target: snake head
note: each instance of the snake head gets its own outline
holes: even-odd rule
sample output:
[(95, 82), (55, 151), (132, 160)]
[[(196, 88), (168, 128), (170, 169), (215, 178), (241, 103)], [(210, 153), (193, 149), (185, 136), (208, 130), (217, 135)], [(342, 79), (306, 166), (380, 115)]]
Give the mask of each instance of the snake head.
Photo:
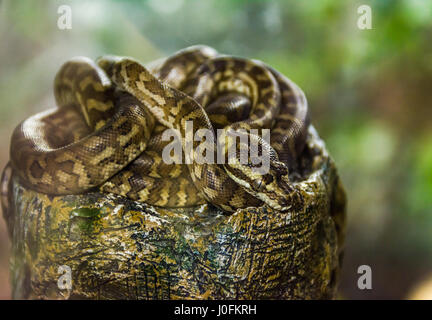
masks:
[(228, 166), (225, 167), (229, 176), (236, 182), (244, 187), (247, 192), (261, 200), (269, 206), (276, 210), (280, 210), (282, 211), (288, 209), (291, 205), (292, 194), (294, 190), (288, 177), (288, 167), (283, 163), (276, 160), (271, 160), (268, 172), (261, 174), (254, 174), (249, 170), (242, 175), (238, 174), (240, 170), (234, 170)]
[(293, 190), (291, 183), (288, 177), (288, 170), (287, 166), (283, 163), (279, 161), (270, 161), (270, 168), (268, 173), (263, 175), (262, 174), (261, 183), (255, 183), (255, 185), (260, 185), (260, 190), (257, 196), (263, 201), (271, 207), (277, 210), (283, 210), (289, 207), (291, 202), (291, 198), (290, 195), (292, 194)]

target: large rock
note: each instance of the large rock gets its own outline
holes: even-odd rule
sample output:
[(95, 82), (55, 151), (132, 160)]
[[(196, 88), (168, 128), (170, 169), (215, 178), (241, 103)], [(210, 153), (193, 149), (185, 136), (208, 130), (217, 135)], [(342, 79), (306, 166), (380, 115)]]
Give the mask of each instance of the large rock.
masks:
[[(100, 299), (308, 299), (331, 298), (335, 296), (342, 255), (345, 221), (345, 195), (335, 168), (315, 130), (311, 127), (296, 183), (301, 195), (289, 212), (277, 212), (265, 207), (240, 210), (229, 216), (210, 205), (178, 210), (157, 208), (116, 196), (94, 192), (81, 195), (49, 196), (26, 189), (13, 177), (10, 198), (10, 208), (5, 214), (12, 240), (11, 274), (14, 298), (71, 299), (81, 298)], [(72, 289), (57, 284), (67, 284), (68, 270), (71, 270)]]

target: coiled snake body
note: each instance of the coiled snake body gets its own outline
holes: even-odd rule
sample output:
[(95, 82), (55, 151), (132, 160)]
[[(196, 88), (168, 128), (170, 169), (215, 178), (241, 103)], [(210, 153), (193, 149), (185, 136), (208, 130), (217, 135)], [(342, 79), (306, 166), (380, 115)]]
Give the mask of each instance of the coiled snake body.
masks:
[[(180, 51), (163, 61), (146, 68), (135, 60), (123, 57), (102, 57), (96, 63), (86, 58), (75, 58), (65, 63), (55, 78), (54, 90), (57, 108), (38, 114), (22, 122), (13, 132), (10, 153), (12, 167), (24, 184), (38, 191), (51, 194), (81, 193), (96, 187), (105, 192), (111, 192), (157, 206), (176, 207), (192, 206), (207, 201), (229, 212), (264, 203), (278, 210), (289, 208), (292, 197), (296, 191), (288, 177), (289, 169), (295, 169), (297, 158), (304, 146), (309, 122), (307, 103), (303, 92), (293, 82), (259, 61), (218, 55), (214, 49), (203, 46), (195, 46)], [(162, 158), (162, 150), (169, 143), (161, 138), (166, 127), (180, 132), (181, 145), (185, 158), (194, 159), (193, 151), (200, 147), (200, 141), (189, 141), (185, 138), (187, 120), (193, 123), (192, 137), (199, 135), (202, 128), (214, 133), (216, 128), (223, 129), (228, 147), (236, 143), (229, 133), (235, 132), (247, 135), (248, 141), (255, 141), (260, 152), (270, 155), (269, 171), (264, 173), (254, 172), (252, 160), (245, 164), (238, 161), (222, 164), (193, 161), (187, 164), (166, 164)], [(253, 129), (271, 129), (270, 144), (251, 131)], [(214, 134), (206, 137), (205, 143), (216, 151), (218, 142)]]

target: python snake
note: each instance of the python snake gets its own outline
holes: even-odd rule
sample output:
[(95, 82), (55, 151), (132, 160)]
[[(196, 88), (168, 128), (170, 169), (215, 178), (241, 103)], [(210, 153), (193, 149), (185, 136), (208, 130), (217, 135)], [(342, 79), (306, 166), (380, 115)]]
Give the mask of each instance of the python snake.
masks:
[[(220, 55), (212, 48), (205, 46), (194, 46), (182, 50), (163, 60), (146, 67), (132, 58), (104, 56), (95, 61), (82, 57), (74, 58), (64, 64), (55, 77), (54, 91), (57, 107), (35, 115), (22, 122), (14, 131), (11, 139), (10, 156), (12, 168), (23, 184), (40, 192), (57, 195), (83, 193), (94, 188), (160, 207), (187, 207), (208, 202), (228, 212), (243, 208), (265, 204), (277, 210), (289, 209), (295, 189), (289, 178), (289, 172), (295, 170), (298, 157), (304, 148), (309, 120), (306, 98), (301, 89), (289, 79), (260, 61)], [(214, 133), (216, 129), (223, 129), (224, 137), (228, 137), (228, 147), (234, 142), (229, 133), (241, 131), (251, 141), (256, 141), (260, 152), (268, 154), (270, 160), (268, 172), (258, 174), (252, 170), (254, 165), (237, 161), (225, 164), (192, 162), (187, 164), (166, 164), (162, 158), (162, 150), (169, 142), (163, 140), (163, 132), (168, 128), (180, 133), (181, 146), (185, 158), (194, 159), (194, 150), (200, 146), (200, 141), (189, 141), (185, 138), (187, 120), (193, 123), (192, 137), (204, 129)], [(254, 133), (252, 129), (270, 129), (270, 144)], [(217, 148), (216, 135), (210, 135), (205, 142)]]

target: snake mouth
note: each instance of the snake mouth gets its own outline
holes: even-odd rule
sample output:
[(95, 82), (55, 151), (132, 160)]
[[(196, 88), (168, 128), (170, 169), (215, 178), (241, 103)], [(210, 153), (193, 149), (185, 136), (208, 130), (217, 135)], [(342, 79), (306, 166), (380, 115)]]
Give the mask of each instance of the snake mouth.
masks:
[(288, 175), (284, 175), (279, 177), (278, 178), (278, 186), (282, 192), (281, 193), (277, 195), (277, 201), (281, 208), (279, 209), (282, 211), (289, 209), (291, 206), (292, 198), (291, 196), (294, 191), (294, 188), (292, 184), (289, 180)]

